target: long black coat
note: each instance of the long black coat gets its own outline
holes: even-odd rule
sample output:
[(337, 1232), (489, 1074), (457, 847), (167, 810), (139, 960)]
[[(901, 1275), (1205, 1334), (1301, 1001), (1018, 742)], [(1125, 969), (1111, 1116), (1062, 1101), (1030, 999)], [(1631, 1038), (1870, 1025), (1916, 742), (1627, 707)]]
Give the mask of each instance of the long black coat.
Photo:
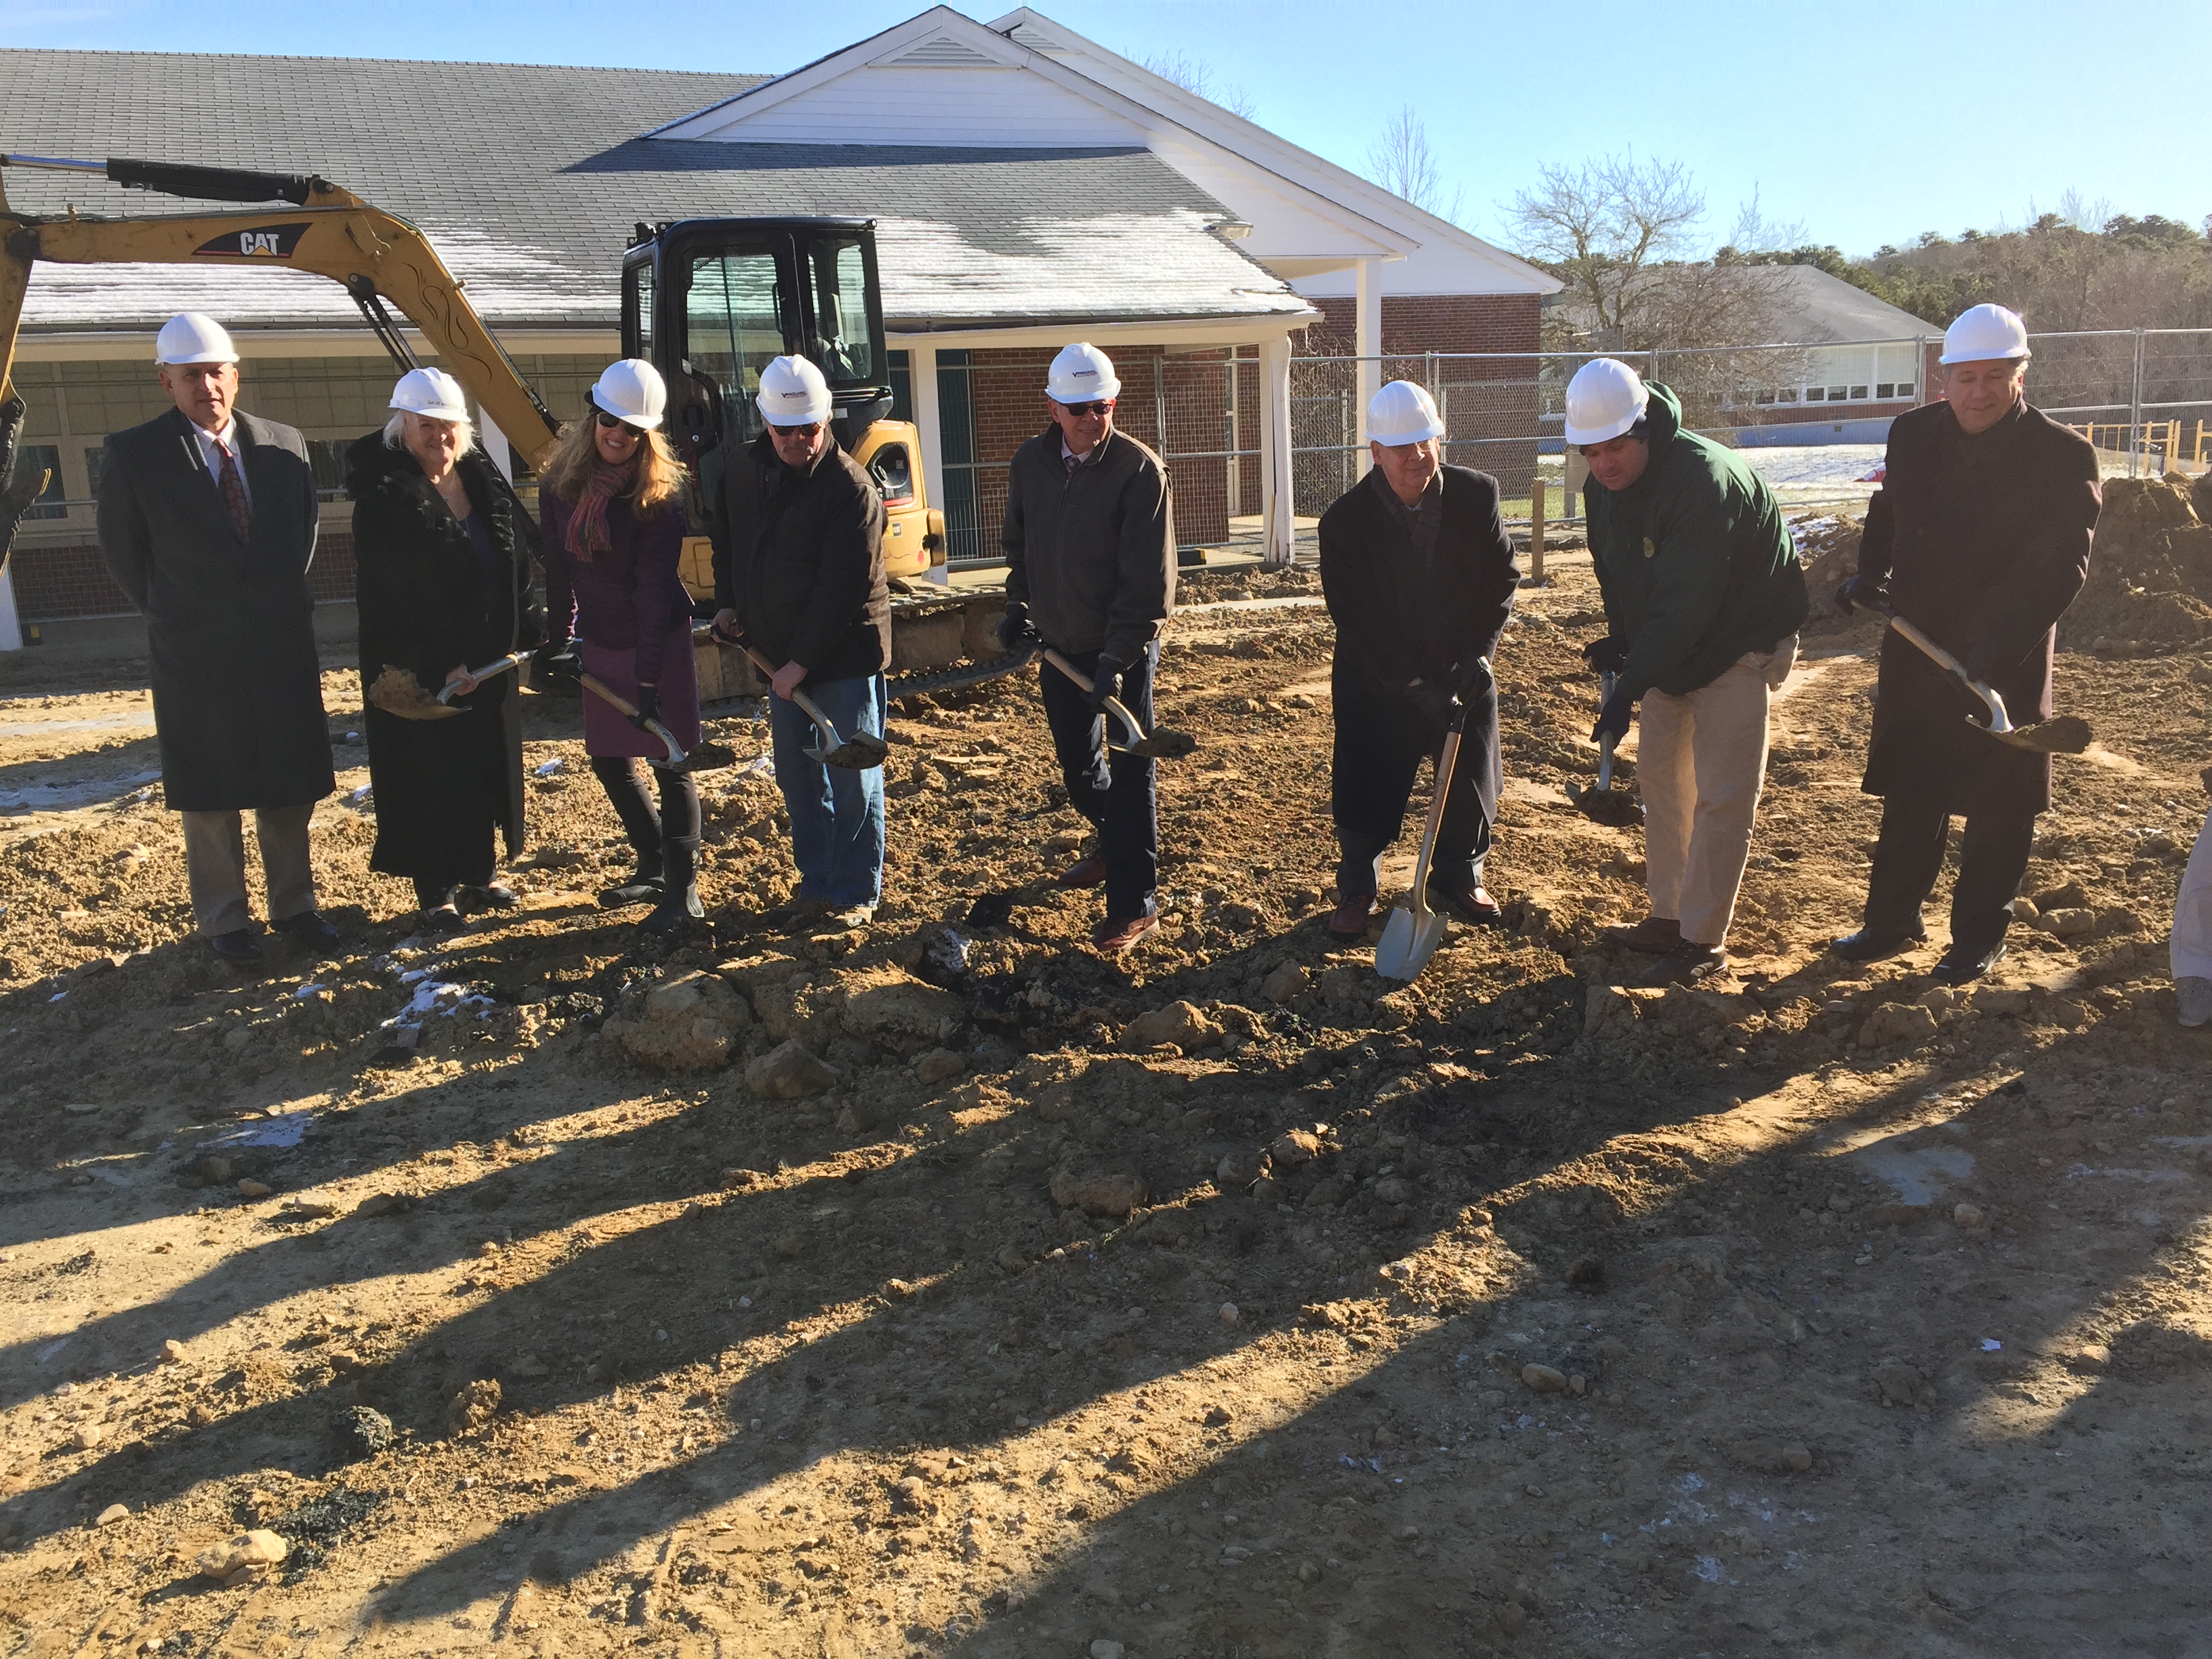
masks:
[(307, 576), (315, 551), (319, 509), (314, 479), (300, 432), (241, 412), (235, 416), (240, 463), (251, 501), (250, 536), (242, 543), (182, 414), (174, 410), (106, 439), (98, 498), (97, 530), (106, 562), (118, 584), (147, 619), (153, 696), (167, 805), (180, 811), (300, 806), (331, 793), (335, 783), (312, 618), (314, 603)]
[[(353, 495), (361, 675), (365, 691), (387, 665), (406, 669), (434, 693), (455, 665), (476, 667), (544, 641), (544, 609), (535, 595), (529, 523), (494, 477), (491, 461), (478, 449), (462, 456), (456, 467), (474, 511), (489, 532), (495, 554), (489, 582), (475, 546), (410, 453), (388, 446), (379, 431), (359, 440), (348, 453), (349, 492)], [(445, 720), (409, 721), (369, 705), (364, 710), (379, 828), (372, 868), (441, 884), (488, 876), (457, 865), (456, 857), (484, 844), (487, 821), (501, 829), (510, 858), (526, 842), (518, 675), (512, 670), (453, 700), (464, 714)]]
[[(1968, 437), (1941, 402), (1899, 416), (1891, 428), (1884, 483), (1870, 501), (1858, 564), (1861, 574), (1888, 583), (1892, 606), (2000, 692), (2015, 724), (2051, 717), (2056, 623), (2084, 582), (2101, 497), (2094, 453), (2086, 440), (2024, 403), (1989, 431)], [(1952, 814), (2037, 812), (2051, 805), (2051, 759), (1968, 732), (1969, 717), (1987, 720), (1984, 707), (1910, 641), (1892, 629), (1884, 637), (1864, 792), (1940, 797)]]

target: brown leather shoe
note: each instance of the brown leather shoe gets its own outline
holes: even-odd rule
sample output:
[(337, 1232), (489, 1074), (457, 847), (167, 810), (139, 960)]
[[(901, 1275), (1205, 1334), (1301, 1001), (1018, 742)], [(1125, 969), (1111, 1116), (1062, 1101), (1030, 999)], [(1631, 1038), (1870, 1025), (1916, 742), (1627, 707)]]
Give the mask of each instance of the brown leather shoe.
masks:
[(1347, 942), (1356, 942), (1364, 936), (1371, 918), (1378, 908), (1377, 896), (1371, 894), (1345, 896), (1331, 915), (1327, 923), (1328, 931), (1335, 939)]
[(1454, 887), (1440, 878), (1432, 878), (1429, 884), (1429, 896), (1432, 907), (1442, 899), (1443, 908), (1464, 921), (1474, 926), (1496, 926), (1503, 922), (1503, 910), (1480, 884), (1464, 888)]
[(1679, 920), (1649, 916), (1633, 926), (1608, 927), (1601, 930), (1602, 937), (1609, 943), (1646, 954), (1665, 957), (1682, 943)]
[(1109, 876), (1103, 858), (1093, 853), (1085, 856), (1060, 872), (1054, 879), (1060, 886), (1073, 889), (1088, 889), (1103, 885)]
[(1092, 932), (1091, 943), (1094, 949), (1105, 955), (1115, 956), (1124, 952), (1157, 928), (1158, 921), (1155, 915), (1144, 915), (1118, 921), (1109, 919), (1098, 924)]
[(1639, 981), (1643, 987), (1654, 988), (1673, 986), (1692, 986), (1728, 972), (1728, 958), (1723, 947), (1702, 945), (1685, 939), (1661, 957)]

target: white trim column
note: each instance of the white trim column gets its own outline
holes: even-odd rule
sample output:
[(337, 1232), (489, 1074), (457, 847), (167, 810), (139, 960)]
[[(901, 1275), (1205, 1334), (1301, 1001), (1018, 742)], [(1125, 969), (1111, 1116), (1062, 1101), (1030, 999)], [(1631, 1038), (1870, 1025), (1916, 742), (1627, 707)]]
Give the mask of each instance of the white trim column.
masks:
[(1291, 340), (1286, 333), (1268, 337), (1261, 345), (1261, 373), (1263, 415), (1261, 435), (1262, 490), (1263, 569), (1287, 568), (1295, 551), (1294, 481), (1290, 391)]
[(1357, 475), (1364, 477), (1372, 464), (1367, 448), (1369, 439), (1366, 409), (1381, 387), (1381, 343), (1382, 329), (1381, 259), (1360, 258), (1356, 266), (1355, 356), (1358, 360), (1356, 428), (1358, 452), (1356, 457)]
[(480, 445), (501, 472), (512, 484), (514, 471), (511, 447), (506, 436), (480, 403), (477, 413), (477, 434)]
[(0, 568), (0, 652), (10, 652), (23, 649), (24, 642), (12, 586), (12, 558), (8, 568)]
[[(931, 507), (941, 514), (946, 506), (935, 345), (909, 343), (896, 348), (908, 354), (908, 374), (913, 417), (917, 429), (924, 483)], [(950, 584), (950, 565), (936, 565), (929, 572), (929, 579), (941, 586)]]

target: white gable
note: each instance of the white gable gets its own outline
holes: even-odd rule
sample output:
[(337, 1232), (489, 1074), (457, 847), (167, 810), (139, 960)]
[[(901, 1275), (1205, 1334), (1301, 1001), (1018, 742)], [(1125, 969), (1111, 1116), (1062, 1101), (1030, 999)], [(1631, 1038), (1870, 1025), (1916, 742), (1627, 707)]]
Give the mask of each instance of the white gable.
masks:
[[(1036, 76), (991, 63), (917, 62), (911, 52), (890, 61), (855, 66), (835, 78), (755, 110), (742, 98), (660, 136), (728, 142), (1012, 148), (1144, 147), (1146, 135), (1138, 125)], [(933, 46), (927, 50), (945, 58), (951, 54)]]

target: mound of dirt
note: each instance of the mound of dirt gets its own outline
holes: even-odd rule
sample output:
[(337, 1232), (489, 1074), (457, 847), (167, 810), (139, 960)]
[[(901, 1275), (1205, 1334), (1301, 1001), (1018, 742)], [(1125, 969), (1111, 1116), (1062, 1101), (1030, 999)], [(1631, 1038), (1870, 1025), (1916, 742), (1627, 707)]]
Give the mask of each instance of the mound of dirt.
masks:
[(2062, 643), (2105, 657), (2134, 657), (2197, 648), (2212, 637), (2212, 526), (2200, 520), (2197, 507), (2212, 503), (2200, 480), (2196, 497), (2185, 480), (2115, 479), (2106, 482), (2087, 586), (2061, 623)]
[(1790, 525), (1805, 570), (1810, 600), (1807, 627), (1808, 630), (1852, 625), (1855, 619), (1845, 615), (1832, 598), (1838, 585), (1856, 572), (1864, 524), (1862, 517), (1844, 514), (1799, 520)]

